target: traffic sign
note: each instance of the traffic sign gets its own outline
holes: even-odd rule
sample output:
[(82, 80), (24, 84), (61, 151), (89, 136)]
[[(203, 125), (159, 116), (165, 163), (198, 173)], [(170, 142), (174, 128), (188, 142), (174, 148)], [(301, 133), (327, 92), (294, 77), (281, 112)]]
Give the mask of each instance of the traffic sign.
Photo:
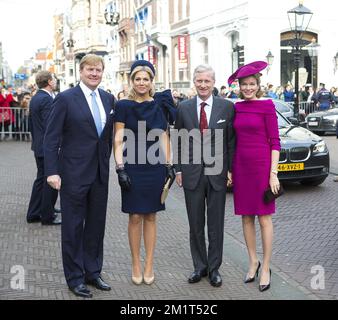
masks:
[(27, 75), (25, 74), (19, 73), (15, 73), (14, 76), (15, 79), (18, 79), (23, 80), (27, 79)]

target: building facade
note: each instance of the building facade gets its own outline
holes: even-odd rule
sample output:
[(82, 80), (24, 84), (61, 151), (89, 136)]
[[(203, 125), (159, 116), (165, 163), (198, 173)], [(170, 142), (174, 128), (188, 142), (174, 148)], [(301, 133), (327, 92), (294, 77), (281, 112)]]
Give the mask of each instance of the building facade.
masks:
[[(193, 86), (192, 78), (194, 68), (201, 63), (208, 63), (216, 70), (216, 87), (227, 85), (227, 79), (240, 65), (256, 60), (269, 60), (269, 67), (263, 71), (263, 83), (270, 83), (276, 85), (294, 84), (295, 75), (294, 54), (292, 48), (294, 35), (290, 28), (287, 11), (299, 5), (299, 0), (289, 0), (272, 2), (267, 0), (254, 1), (250, 0), (208, 1), (197, 0), (72, 0), (69, 17), (63, 17), (63, 48), (64, 54), (59, 57), (56, 40), (54, 52), (56, 61), (65, 59), (59, 75), (65, 78), (65, 83), (78, 81), (78, 63), (84, 54), (92, 51), (105, 57), (106, 65), (105, 77), (102, 83), (105, 88), (110, 88), (116, 93), (128, 83), (130, 66), (137, 59), (147, 59), (155, 65), (157, 72), (155, 80), (157, 88), (173, 88), (184, 92)], [(313, 17), (303, 38), (299, 69), (299, 86), (310, 83), (317, 87), (319, 82), (338, 86), (338, 63), (333, 61), (338, 52), (336, 18), (338, 2), (331, 0), (327, 0), (325, 8), (315, 0), (304, 0), (303, 4), (313, 12)]]
[[(287, 11), (297, 6), (299, 2), (295, 0), (289, 0), (272, 2), (267, 0), (254, 1), (250, 0), (234, 0), (221, 3), (215, 0), (209, 0), (206, 7), (203, 0), (193, 0), (191, 6), (189, 30), (191, 53), (191, 70), (200, 63), (208, 63), (216, 69), (216, 86), (225, 85), (230, 74), (242, 64), (257, 60), (266, 60), (269, 52), (274, 56), (273, 63), (263, 73), (263, 83), (272, 83), (276, 85), (294, 84), (294, 55), (292, 49), (292, 42), (294, 38), (294, 33), (290, 32), (290, 28)], [(338, 3), (332, 0), (328, 0), (324, 8), (322, 4), (314, 0), (306, 0), (303, 4), (313, 12), (313, 16), (303, 37), (303, 47), (301, 51), (299, 71), (299, 82), (300, 86), (310, 83), (316, 87), (320, 81), (331, 85), (338, 85), (338, 76), (333, 58), (338, 51), (338, 46), (335, 41), (338, 36), (338, 29), (336, 25), (336, 13), (338, 9)], [(310, 49), (310, 43), (316, 43), (316, 52)]]

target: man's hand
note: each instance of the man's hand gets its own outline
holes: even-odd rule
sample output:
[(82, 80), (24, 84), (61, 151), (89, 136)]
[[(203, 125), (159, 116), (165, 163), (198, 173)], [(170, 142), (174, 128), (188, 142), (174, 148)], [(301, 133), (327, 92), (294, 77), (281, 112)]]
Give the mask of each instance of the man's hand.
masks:
[(47, 178), (47, 182), (53, 189), (60, 190), (61, 188), (61, 179), (59, 175), (51, 175), (53, 176), (48, 176)]
[(182, 174), (181, 173), (177, 173), (176, 176), (176, 182), (179, 187), (182, 187)]

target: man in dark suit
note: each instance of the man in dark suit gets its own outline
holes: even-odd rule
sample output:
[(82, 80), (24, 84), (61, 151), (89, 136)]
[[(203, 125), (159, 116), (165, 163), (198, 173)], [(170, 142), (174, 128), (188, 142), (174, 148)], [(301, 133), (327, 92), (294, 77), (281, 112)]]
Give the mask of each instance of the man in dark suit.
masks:
[[(176, 183), (184, 188), (185, 198), (190, 230), (190, 248), (194, 267), (194, 271), (188, 279), (189, 284), (199, 282), (201, 278), (208, 275), (210, 284), (217, 287), (221, 286), (222, 280), (218, 270), (222, 262), (224, 227), (224, 216), (227, 178), (231, 181), (231, 167), (235, 142), (234, 133), (232, 125), (234, 114), (233, 103), (212, 95), (215, 82), (215, 74), (212, 68), (206, 65), (200, 65), (195, 69), (193, 78), (197, 93), (197, 97), (180, 103), (178, 107), (178, 112), (174, 128), (181, 134), (186, 129), (190, 136), (185, 139), (178, 139), (176, 174)], [(206, 209), (209, 247), (207, 252), (205, 241), (205, 203)]]
[(63, 218), (61, 231), (63, 267), (67, 283), (71, 291), (78, 296), (90, 298), (92, 295), (86, 284), (90, 284), (101, 290), (111, 290), (110, 286), (102, 279), (101, 274), (103, 259), (103, 243), (105, 227), (108, 192), (109, 163), (112, 147), (113, 109), (115, 99), (112, 95), (98, 88), (101, 81), (104, 69), (104, 62), (101, 56), (89, 53), (80, 60), (80, 83), (76, 86), (58, 94), (53, 105), (53, 109), (49, 118), (44, 144), (47, 181), (53, 188), (60, 190), (61, 206)]
[(36, 76), (36, 83), (39, 89), (31, 100), (30, 105), (29, 117), (32, 140), (31, 149), (34, 153), (37, 167), (37, 176), (34, 182), (26, 218), (28, 223), (37, 222), (41, 221), (42, 225), (57, 225), (61, 224), (61, 219), (54, 213), (54, 206), (59, 192), (49, 186), (46, 179), (44, 165), (44, 158), (43, 141), (48, 117), (51, 111), (53, 101), (52, 94), (56, 84), (55, 78), (53, 76), (49, 71), (40, 71)]

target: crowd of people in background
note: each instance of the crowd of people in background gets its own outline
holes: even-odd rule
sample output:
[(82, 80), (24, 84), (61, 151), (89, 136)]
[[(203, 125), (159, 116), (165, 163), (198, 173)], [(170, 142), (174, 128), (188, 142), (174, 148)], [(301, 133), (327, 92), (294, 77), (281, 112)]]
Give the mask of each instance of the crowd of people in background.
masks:
[[(1, 88), (0, 101), (0, 140), (7, 140), (12, 136), (13, 140), (20, 141), (30, 141), (29, 126), (29, 104), (31, 99), (35, 94), (37, 90), (36, 85), (32, 85), (24, 90), (20, 87), (14, 88), (11, 86)], [(306, 114), (313, 110), (326, 110), (330, 108), (338, 106), (338, 87), (333, 86), (328, 90), (322, 82), (316, 90), (310, 83), (300, 87), (299, 98), (300, 103), (313, 103), (315, 107), (310, 110), (305, 110)], [(293, 86), (289, 83), (283, 86), (275, 86), (268, 82), (266, 85), (262, 85), (263, 97), (281, 100), (290, 103), (294, 103), (295, 92)], [(239, 95), (239, 85), (235, 83), (229, 86), (224, 85), (219, 88), (214, 87), (213, 95), (229, 99), (238, 99)], [(196, 96), (196, 89), (193, 87), (183, 91), (176, 89), (172, 89), (172, 95), (176, 106), (182, 101), (191, 99)], [(121, 90), (114, 94), (118, 101), (127, 97), (128, 91), (128, 84), (121, 85)], [(107, 89), (111, 94), (113, 90)], [(166, 88), (161, 88), (161, 92)]]

